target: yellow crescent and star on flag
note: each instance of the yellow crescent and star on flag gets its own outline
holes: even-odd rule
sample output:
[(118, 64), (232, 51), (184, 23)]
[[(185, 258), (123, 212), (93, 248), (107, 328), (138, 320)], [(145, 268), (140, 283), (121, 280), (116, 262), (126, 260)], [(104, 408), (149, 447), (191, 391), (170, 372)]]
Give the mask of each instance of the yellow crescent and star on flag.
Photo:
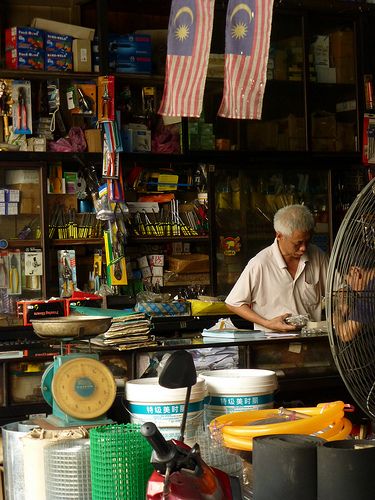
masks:
[[(231, 33), (232, 38), (238, 39), (245, 38), (248, 32), (248, 24), (242, 19), (232, 24)], [(251, 9), (247, 4), (242, 2), (236, 5), (232, 10), (230, 17), (230, 21), (232, 22), (234, 17), (238, 12), (243, 11), (248, 14), (249, 20), (249, 25), (253, 21), (254, 17), (254, 13)]]
[(175, 36), (178, 40), (182, 42), (186, 40), (189, 36), (190, 32), (190, 27), (194, 22), (194, 16), (193, 12), (191, 8), (187, 6), (182, 6), (177, 12), (175, 16), (173, 21), (175, 26), (177, 22), (177, 21), (181, 15), (185, 13), (189, 15), (191, 20), (190, 25), (186, 23), (182, 23), (177, 25), (175, 29)]
[[(194, 15), (192, 9), (188, 6), (182, 6), (177, 12), (173, 20), (175, 27), (174, 33), (175, 37), (178, 41), (183, 42), (190, 37), (190, 27), (194, 22)], [(245, 22), (244, 17), (232, 25), (231, 32), (232, 38), (237, 39), (245, 38), (248, 32), (248, 26), (254, 20), (254, 13), (248, 4), (241, 2), (234, 6), (230, 15), (230, 21), (232, 22), (235, 15), (241, 11), (243, 11), (248, 14), (249, 20), (248, 24)], [(190, 18), (190, 23), (184, 22), (178, 23), (179, 19), (182, 14), (187, 14)]]

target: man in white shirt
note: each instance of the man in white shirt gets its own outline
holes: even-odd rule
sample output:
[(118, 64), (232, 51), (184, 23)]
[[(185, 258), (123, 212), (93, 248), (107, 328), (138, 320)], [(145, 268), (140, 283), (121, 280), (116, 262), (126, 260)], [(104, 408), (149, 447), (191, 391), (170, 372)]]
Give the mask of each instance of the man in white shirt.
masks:
[(274, 227), (276, 234), (274, 243), (261, 251), (250, 260), (226, 299), (226, 305), (230, 311), (253, 323), (255, 329), (278, 332), (286, 332), (298, 329), (298, 327), (289, 324), (285, 321), (288, 316), (295, 315), (308, 314), (311, 321), (321, 321), (322, 298), (325, 294), (326, 277), (328, 265), (328, 258), (326, 254), (310, 242), (314, 227), (314, 219), (312, 214), (305, 205), (289, 205), (277, 211), (274, 217)]

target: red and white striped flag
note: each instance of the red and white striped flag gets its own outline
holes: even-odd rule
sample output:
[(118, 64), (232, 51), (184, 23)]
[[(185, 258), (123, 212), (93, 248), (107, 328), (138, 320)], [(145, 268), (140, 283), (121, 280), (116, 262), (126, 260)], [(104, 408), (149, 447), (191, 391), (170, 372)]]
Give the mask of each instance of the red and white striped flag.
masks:
[(169, 19), (166, 70), (166, 76), (163, 95), (159, 111), (160, 115), (173, 116), (199, 117), (201, 113), (211, 40), (213, 22), (214, 0), (173, 0)]
[(272, 18), (273, 0), (229, 0), (226, 18), (225, 53), (224, 87), (223, 98), (218, 113), (221, 117), (241, 119), (261, 119), (263, 98), (266, 82), (266, 77)]

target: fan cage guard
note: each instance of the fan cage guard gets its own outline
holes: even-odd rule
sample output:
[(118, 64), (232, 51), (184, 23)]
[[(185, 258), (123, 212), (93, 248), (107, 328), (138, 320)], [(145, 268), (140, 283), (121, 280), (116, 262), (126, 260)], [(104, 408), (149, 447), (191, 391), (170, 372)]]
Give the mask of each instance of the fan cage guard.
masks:
[(375, 418), (375, 183), (373, 178), (357, 196), (346, 214), (335, 239), (329, 263), (327, 279), (326, 307), (329, 341), (334, 360), (340, 374), (347, 388), (354, 400), (369, 417)]

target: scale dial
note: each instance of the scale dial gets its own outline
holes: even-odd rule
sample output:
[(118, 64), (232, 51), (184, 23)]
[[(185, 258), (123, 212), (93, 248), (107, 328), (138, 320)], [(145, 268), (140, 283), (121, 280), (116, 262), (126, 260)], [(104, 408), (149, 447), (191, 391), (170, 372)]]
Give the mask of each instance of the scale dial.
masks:
[(101, 416), (106, 413), (113, 403), (116, 395), (116, 384), (113, 376), (109, 369), (103, 364), (95, 359), (82, 357), (73, 359), (63, 363), (55, 373), (52, 382), (52, 394), (55, 401), (62, 411), (71, 416), (77, 419), (93, 419)]

